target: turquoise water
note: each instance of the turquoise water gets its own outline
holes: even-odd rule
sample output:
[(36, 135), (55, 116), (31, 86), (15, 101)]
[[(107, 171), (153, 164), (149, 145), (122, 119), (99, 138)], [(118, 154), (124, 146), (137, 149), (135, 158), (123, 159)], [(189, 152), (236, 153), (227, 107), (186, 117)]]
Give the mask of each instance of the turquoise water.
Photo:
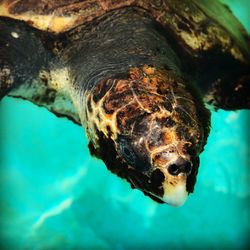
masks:
[[(87, 141), (82, 128), (75, 125), (66, 119), (56, 117), (45, 109), (37, 107), (28, 102), (10, 98), (4, 98), (0, 105), (1, 132), (0, 171), (0, 197), (1, 201), (0, 220), (0, 249), (163, 249), (246, 249), (249, 242), (248, 238), (250, 234), (250, 192), (249, 188), (250, 178), (249, 137), (250, 111), (227, 112), (223, 111), (214, 112), (212, 116), (212, 131), (205, 151), (201, 157), (201, 165), (195, 190), (185, 205), (179, 208), (156, 204), (137, 190), (132, 190), (128, 184), (110, 173), (101, 161), (90, 157), (87, 147)], [(250, 23), (245, 14), (249, 8), (242, 8), (237, 1), (230, 1), (246, 26)]]

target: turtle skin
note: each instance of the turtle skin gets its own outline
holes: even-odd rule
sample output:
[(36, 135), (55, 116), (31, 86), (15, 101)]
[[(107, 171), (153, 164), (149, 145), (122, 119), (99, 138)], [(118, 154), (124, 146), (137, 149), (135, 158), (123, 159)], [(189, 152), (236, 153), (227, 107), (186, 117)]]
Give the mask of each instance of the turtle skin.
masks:
[(249, 37), (244, 29), (227, 7), (216, 1), (209, 4), (203, 1), (160, 1), (156, 0), (100, 1), (19, 1), (5, 0), (0, 2), (0, 97), (7, 95), (29, 100), (40, 106), (44, 106), (58, 116), (63, 116), (84, 127), (89, 140), (89, 147), (91, 154), (103, 160), (109, 170), (128, 181), (132, 188), (137, 188), (156, 201), (176, 205), (183, 204), (188, 194), (193, 192), (199, 165), (199, 154), (203, 151), (210, 129), (210, 114), (206, 107), (205, 103), (216, 109), (235, 110), (250, 107), (249, 90), (249, 69), (250, 59)]

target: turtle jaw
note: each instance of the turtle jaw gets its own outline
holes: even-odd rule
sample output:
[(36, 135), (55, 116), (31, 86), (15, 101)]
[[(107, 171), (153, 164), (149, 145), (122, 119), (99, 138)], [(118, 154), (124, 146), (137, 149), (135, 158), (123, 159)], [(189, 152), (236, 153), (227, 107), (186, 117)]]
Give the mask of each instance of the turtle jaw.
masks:
[(158, 196), (158, 198), (162, 200), (163, 202), (173, 206), (181, 206), (186, 202), (189, 193), (187, 192), (186, 187), (187, 176), (185, 174), (181, 173), (180, 175), (179, 173), (177, 184), (174, 186), (168, 182), (169, 181), (164, 181), (163, 186), (163, 196), (161, 197)]
[[(190, 162), (192, 161), (185, 160), (177, 154), (173, 157), (178, 160), (172, 161), (166, 165), (158, 166), (150, 165), (147, 171), (140, 172), (136, 170), (137, 166), (129, 166), (129, 173), (127, 176), (128, 181), (131, 183), (132, 187), (141, 190), (145, 195), (149, 196), (154, 200), (160, 203), (165, 203), (169, 205), (178, 207), (183, 205), (186, 201), (189, 194), (193, 191), (195, 183), (196, 178), (197, 170), (199, 166)], [(179, 162), (179, 165), (172, 163), (174, 162)], [(145, 161), (144, 163), (148, 165)]]
[(135, 170), (128, 171), (130, 172), (126, 177), (130, 183), (132, 188), (135, 188), (140, 190), (146, 195), (150, 197), (155, 201), (159, 203), (165, 203), (169, 205), (177, 207), (181, 206), (185, 203), (187, 199), (189, 194), (187, 182), (188, 182), (188, 177), (186, 173), (181, 173), (173, 178), (171, 175), (169, 179), (169, 174), (166, 170), (155, 168), (151, 174), (145, 173), (145, 174), (132, 172)]
[(160, 190), (161, 189), (162, 189), (162, 193), (158, 194), (155, 195), (154, 193), (150, 192), (150, 194), (155, 196), (163, 202), (168, 204), (172, 206), (182, 206), (186, 201), (190, 192), (188, 189), (187, 181), (188, 183), (188, 177), (191, 172), (190, 170), (187, 174), (183, 171), (178, 174), (170, 174), (169, 168), (173, 165), (171, 164), (167, 166), (165, 166), (162, 168), (158, 168), (154, 171), (158, 171), (158, 175), (161, 173), (164, 178), (161, 179), (163, 179), (162, 183), (159, 182), (158, 184), (154, 183), (153, 186), (158, 185)]
[(185, 179), (184, 181), (182, 181), (174, 188), (169, 187), (169, 185), (165, 185), (163, 186), (164, 190), (164, 195), (162, 199), (164, 202), (170, 205), (175, 206), (182, 206), (186, 201), (188, 197), (188, 193), (186, 190), (186, 182), (186, 178), (183, 176)]

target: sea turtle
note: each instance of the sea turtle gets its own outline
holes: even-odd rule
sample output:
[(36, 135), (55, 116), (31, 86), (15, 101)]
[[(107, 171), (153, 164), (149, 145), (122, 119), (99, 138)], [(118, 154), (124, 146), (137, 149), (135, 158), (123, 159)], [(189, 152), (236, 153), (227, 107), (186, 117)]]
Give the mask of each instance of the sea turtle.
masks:
[(207, 1), (199, 0), (64, 0), (57, 1), (47, 0), (40, 1), (34, 0), (1, 0), (0, 8), (0, 94), (29, 100), (38, 105), (44, 106), (58, 116), (67, 117), (76, 123), (84, 126), (89, 142), (90, 153), (103, 160), (109, 170), (128, 181), (132, 188), (137, 188), (157, 202), (173, 205), (180, 205), (184, 203), (189, 193), (193, 192), (199, 165), (199, 156), (205, 146), (210, 128), (210, 113), (205, 103), (218, 109), (233, 110), (250, 107), (249, 88), (250, 70), (250, 55), (249, 38), (245, 30), (226, 6), (214, 0)]

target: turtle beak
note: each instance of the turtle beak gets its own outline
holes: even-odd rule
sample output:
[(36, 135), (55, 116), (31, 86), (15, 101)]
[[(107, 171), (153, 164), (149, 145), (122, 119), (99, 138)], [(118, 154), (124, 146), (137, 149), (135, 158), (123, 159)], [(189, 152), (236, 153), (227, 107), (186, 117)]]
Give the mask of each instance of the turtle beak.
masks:
[(163, 197), (160, 199), (164, 202), (170, 205), (175, 206), (181, 206), (184, 204), (188, 197), (188, 193), (186, 189), (186, 179), (187, 179), (185, 174), (179, 174), (177, 184), (176, 184), (173, 186), (166, 181), (163, 184)]
[[(163, 201), (163, 202), (173, 206), (180, 206), (184, 204), (187, 199), (188, 196), (187, 185), (188, 176), (191, 174), (192, 170), (192, 163), (189, 161), (182, 158), (179, 158), (174, 162), (162, 168), (157, 168), (156, 171), (158, 175), (161, 174), (162, 178), (161, 177), (162, 183), (160, 183), (156, 184), (158, 185), (162, 187), (162, 195), (156, 195), (156, 197)], [(156, 179), (154, 176), (152, 181), (155, 181)]]

